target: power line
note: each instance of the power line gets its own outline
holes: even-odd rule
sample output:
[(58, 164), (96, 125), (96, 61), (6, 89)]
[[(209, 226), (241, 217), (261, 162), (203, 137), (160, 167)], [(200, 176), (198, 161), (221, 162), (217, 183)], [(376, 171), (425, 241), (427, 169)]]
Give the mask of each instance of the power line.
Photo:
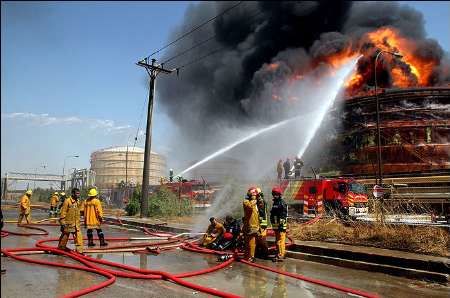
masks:
[(205, 55), (197, 58), (193, 60), (192, 60), (185, 64), (177, 68), (177, 70), (179, 70), (183, 68), (187, 67), (204, 59), (225, 49), (227, 47), (222, 47), (212, 51)]
[[(204, 44), (213, 39), (218, 35), (216, 34), (215, 34), (210, 37), (198, 43), (187, 49), (164, 61), (162, 64), (166, 64), (171, 61), (179, 57), (184, 55), (194, 49)], [(258, 11), (258, 12), (249, 17), (246, 21), (250, 21), (249, 25), (250, 24), (255, 23), (253, 22), (257, 20), (256, 17), (257, 17), (262, 14), (263, 14), (263, 11)]]
[(241, 1), (236, 4), (226, 9), (219, 14), (215, 16), (195, 27), (189, 31), (183, 34), (168, 44), (159, 49), (152, 53), (148, 56), (146, 57), (148, 58), (158, 53), (187, 36), (214, 20), (230, 11), (243, 3), (243, 1)]
[(136, 133), (134, 140), (133, 148), (133, 152), (134, 151), (140, 129), (143, 116), (144, 111), (146, 106), (147, 100), (147, 98), (146, 98), (142, 107), (141, 112), (139, 119), (138, 127)]
[(202, 45), (216, 37), (216, 35), (213, 35), (207, 39), (200, 42), (196, 44), (190, 48), (186, 50), (179, 53), (163, 62), (163, 64), (165, 64), (179, 57), (196, 48)]

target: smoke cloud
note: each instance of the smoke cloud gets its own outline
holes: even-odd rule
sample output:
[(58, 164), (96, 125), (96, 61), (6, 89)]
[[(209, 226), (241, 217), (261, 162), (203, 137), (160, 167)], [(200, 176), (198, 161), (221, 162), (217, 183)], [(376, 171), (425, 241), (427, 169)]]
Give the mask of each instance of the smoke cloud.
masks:
[[(318, 2), (269, 2), (245, 2), (189, 36), (168, 50), (159, 62), (163, 61), (213, 36), (214, 38), (182, 56), (169, 62), (167, 68), (180, 66), (217, 49), (221, 51), (180, 70), (179, 76), (162, 76), (157, 83), (158, 101), (179, 129), (178, 136), (173, 145), (180, 150), (175, 158), (188, 162), (202, 158), (207, 153), (216, 150), (248, 132), (303, 113), (307, 114), (313, 110), (314, 104), (299, 88), (289, 88), (289, 78), (302, 76), (307, 71), (309, 77), (319, 76), (329, 68), (324, 58), (350, 48), (361, 47), (360, 41), (366, 33), (381, 27), (393, 27), (406, 37), (417, 40), (416, 54), (426, 60), (435, 61), (436, 65), (429, 83), (433, 85), (450, 80), (448, 74), (443, 71), (447, 58), (437, 42), (426, 38), (422, 13), (402, 4), (383, 2), (366, 2), (354, 3), (346, 1)], [(200, 2), (189, 7), (181, 24), (172, 31), (169, 41), (236, 3), (218, 2)], [(372, 84), (374, 79), (370, 76), (372, 53), (360, 60), (357, 70), (368, 75), (367, 83)], [(380, 84), (387, 87), (392, 80), (382, 66), (380, 70)], [(367, 42), (364, 48), (369, 52), (375, 47)], [(292, 156), (296, 154), (297, 148), (293, 148)], [(398, 67), (407, 67), (399, 62)]]

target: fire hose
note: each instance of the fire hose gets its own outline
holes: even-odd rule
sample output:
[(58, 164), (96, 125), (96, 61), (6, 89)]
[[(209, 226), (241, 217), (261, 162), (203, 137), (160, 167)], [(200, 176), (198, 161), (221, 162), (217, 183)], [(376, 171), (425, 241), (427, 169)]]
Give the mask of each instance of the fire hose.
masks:
[(15, 232), (6, 230), (2, 230), (2, 232), (1, 237), (5, 237), (9, 235), (24, 236), (35, 236), (33, 235), (40, 236), (45, 236), (49, 235), (48, 231), (42, 228), (30, 226), (28, 225), (19, 225), (19, 227), (21, 227), (34, 230), (40, 231), (43, 233), (31, 233)]
[[(280, 270), (275, 268), (249, 262), (238, 258), (239, 254), (237, 250), (232, 257), (226, 261), (218, 265), (209, 268), (188, 272), (176, 274), (172, 274), (164, 271), (143, 269), (105, 260), (100, 260), (73, 252), (67, 252), (48, 245), (46, 243), (59, 240), (55, 238), (37, 240), (36, 248), (1, 249), (4, 254), (16, 260), (44, 265), (63, 267), (71, 269), (82, 270), (101, 275), (109, 278), (101, 283), (69, 294), (63, 297), (78, 297), (105, 287), (113, 283), (117, 277), (143, 279), (165, 279), (186, 287), (212, 295), (223, 297), (238, 297), (236, 295), (195, 284), (182, 279), (183, 278), (205, 274), (219, 270), (228, 266), (236, 259), (245, 264), (294, 278), (341, 291), (347, 293), (358, 295), (364, 297), (378, 297), (378, 295), (346, 287), (326, 281), (312, 278), (305, 276)], [(143, 230), (149, 235), (166, 239), (167, 240), (150, 244), (159, 248), (159, 245), (170, 245), (161, 247), (170, 249), (180, 247), (191, 252), (214, 254), (220, 255), (229, 254), (229, 252), (216, 251), (201, 247), (191, 242), (183, 241), (177, 239), (177, 235), (170, 233), (147, 231)], [(48, 252), (72, 258), (85, 266), (78, 265), (64, 264), (41, 260), (31, 259), (15, 254), (15, 252)], [(144, 247), (148, 247), (149, 243), (135, 243), (106, 248), (99, 250), (106, 252), (121, 248)], [(117, 238), (107, 238), (108, 241), (129, 241), (134, 238)], [(102, 265), (129, 271), (127, 272), (104, 268), (98, 265)], [(37, 235), (48, 235), (48, 232), (43, 229), (36, 228), (46, 233)], [(17, 233), (12, 235), (25, 235), (28, 233)], [(272, 235), (273, 231), (268, 229), (268, 235)], [(290, 241), (289, 246), (293, 243), (292, 239), (288, 237)], [(2, 231), (2, 238), (4, 233), (10, 233), (6, 231)], [(133, 239), (145, 240), (145, 238), (135, 238)], [(26, 227), (35, 229), (36, 227)]]

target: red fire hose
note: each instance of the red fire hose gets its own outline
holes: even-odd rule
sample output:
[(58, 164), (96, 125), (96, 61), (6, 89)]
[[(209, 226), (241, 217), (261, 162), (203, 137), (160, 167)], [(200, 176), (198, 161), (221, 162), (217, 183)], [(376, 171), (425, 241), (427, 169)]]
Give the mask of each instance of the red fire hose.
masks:
[(42, 228), (30, 226), (28, 225), (19, 225), (19, 227), (23, 227), (23, 228), (35, 230), (43, 232), (41, 233), (30, 233), (18, 232), (14, 232), (6, 230), (2, 230), (1, 238), (9, 235), (24, 236), (35, 236), (33, 235), (41, 236), (45, 236), (49, 235), (48, 231)]
[(245, 264), (262, 269), (280, 274), (295, 278), (301, 280), (316, 284), (348, 293), (356, 295), (363, 297), (374, 298), (378, 298), (379, 296), (373, 293), (371, 293), (342, 286), (337, 284), (326, 281), (308, 277), (303, 275), (298, 274), (284, 271), (274, 268), (254, 263), (241, 259), (239, 261)]
[[(27, 248), (1, 249), (4, 254), (17, 260), (32, 263), (86, 271), (102, 275), (109, 279), (96, 285), (65, 295), (64, 298), (69, 297), (78, 297), (105, 287), (115, 282), (116, 277), (143, 279), (166, 279), (186, 287), (212, 295), (223, 297), (240, 297), (233, 294), (206, 287), (183, 280), (182, 278), (190, 277), (205, 274), (219, 270), (228, 266), (232, 263), (239, 254), (235, 252), (233, 257), (222, 263), (212, 267), (184, 273), (172, 274), (164, 271), (143, 269), (105, 260), (100, 260), (73, 252), (68, 252), (60, 250), (44, 243), (58, 241), (57, 238), (41, 239), (35, 243), (38, 248)], [(322, 280), (316, 279), (266, 266), (252, 263), (241, 259), (241, 262), (255, 267), (309, 282), (348, 293), (358, 295), (364, 297), (379, 297), (375, 294), (369, 293), (363, 291), (357, 290)], [(217, 251), (212, 250), (201, 247), (193, 243), (174, 238), (174, 239), (151, 243), (146, 243), (126, 244), (118, 246), (105, 248), (105, 249), (154, 246), (170, 244), (179, 242), (179, 246), (186, 250), (199, 253), (217, 254), (218, 255), (229, 254), (229, 252)], [(31, 259), (21, 256), (15, 254), (15, 252), (26, 252), (28, 251), (43, 251), (65, 256), (69, 257), (79, 262), (84, 265), (78, 265), (64, 264), (41, 260)], [(2, 231), (2, 237), (6, 236), (8, 233), (14, 235), (48, 235), (47, 231), (41, 228), (24, 226), (27, 228), (39, 230), (45, 233), (22, 233)], [(144, 227), (144, 232), (149, 235), (163, 238), (174, 237), (173, 233), (154, 232)], [(130, 241), (130, 238), (117, 237), (106, 239), (111, 242), (118, 241)], [(128, 271), (128, 272), (102, 267), (96, 264), (102, 265)], [(310, 224), (316, 222), (320, 218), (315, 218), (304, 224)], [(290, 243), (286, 245), (291, 245), (294, 241), (288, 236)], [(272, 235), (274, 231), (268, 230), (268, 235)]]
[[(60, 263), (41, 260), (32, 259), (21, 256), (15, 255), (14, 252), (27, 251), (43, 251), (43, 249), (37, 248), (19, 248), (15, 249), (2, 249), (2, 253), (10, 257), (20, 261), (44, 265), (53, 266), (86, 271), (102, 275), (109, 279), (96, 285), (80, 290), (71, 293), (64, 296), (64, 298), (68, 298), (77, 297), (87, 294), (105, 287), (115, 282), (115, 276), (107, 272), (107, 271), (95, 269), (84, 266)], [(66, 252), (58, 249), (48, 248), (44, 250), (51, 252), (55, 254), (62, 255), (66, 256), (78, 261), (81, 261), (81, 258), (76, 256), (75, 254)]]

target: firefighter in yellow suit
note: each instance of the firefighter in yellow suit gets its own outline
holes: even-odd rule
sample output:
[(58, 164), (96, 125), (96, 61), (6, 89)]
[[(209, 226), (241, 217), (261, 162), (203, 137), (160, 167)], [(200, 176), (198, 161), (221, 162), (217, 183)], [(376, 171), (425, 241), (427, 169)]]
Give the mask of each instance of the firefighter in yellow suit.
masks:
[(245, 245), (245, 257), (249, 262), (254, 262), (255, 253), (256, 247), (256, 239), (260, 230), (260, 225), (258, 209), (257, 204), (257, 197), (258, 193), (256, 188), (252, 187), (248, 190), (246, 199), (243, 202), (244, 215), (243, 222), (243, 230)]
[(105, 246), (109, 245), (105, 242), (105, 238), (101, 228), (101, 224), (103, 221), (103, 212), (100, 200), (98, 198), (98, 193), (95, 188), (91, 188), (88, 193), (88, 197), (84, 203), (84, 218), (86, 229), (87, 227), (88, 246), (91, 247), (95, 246), (93, 239), (93, 229), (96, 229), (98, 237), (100, 241), (100, 246)]
[(267, 204), (265, 200), (264, 201), (264, 196), (262, 190), (257, 186), (257, 206), (259, 215), (259, 219), (260, 229), (256, 240), (257, 244), (256, 251), (256, 255), (260, 258), (267, 258), (269, 254), (269, 249), (266, 238), (267, 237), (268, 215)]
[(23, 219), (23, 217), (25, 217), (26, 223), (29, 224), (30, 222), (30, 216), (31, 210), (30, 203), (30, 199), (32, 195), (32, 190), (27, 190), (23, 196), (21, 197), (19, 205), (19, 212), (18, 223), (16, 224), (20, 225)]
[(59, 200), (59, 194), (58, 192), (54, 192), (50, 199), (50, 217), (56, 216), (57, 205)]
[(60, 217), (61, 231), (61, 235), (59, 241), (58, 248), (65, 250), (68, 248), (66, 246), (69, 238), (69, 234), (73, 234), (76, 250), (79, 253), (83, 253), (83, 237), (81, 232), (80, 215), (80, 202), (79, 204), (80, 190), (77, 188), (72, 188), (72, 196), (66, 198), (61, 208)]

